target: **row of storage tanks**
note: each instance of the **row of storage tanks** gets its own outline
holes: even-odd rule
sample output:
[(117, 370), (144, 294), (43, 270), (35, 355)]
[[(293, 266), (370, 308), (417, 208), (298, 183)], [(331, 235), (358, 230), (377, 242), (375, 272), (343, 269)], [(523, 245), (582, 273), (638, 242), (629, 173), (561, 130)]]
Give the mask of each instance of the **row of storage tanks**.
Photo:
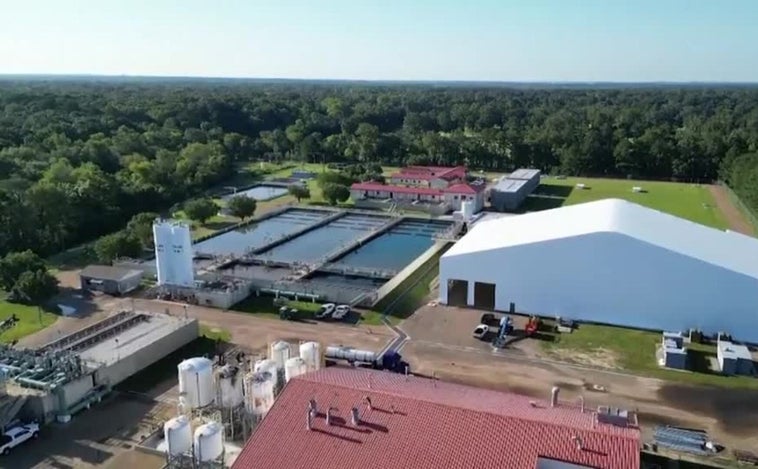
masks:
[[(270, 358), (258, 360), (243, 377), (238, 367), (230, 365), (219, 367), (214, 376), (213, 361), (200, 356), (182, 361), (178, 366), (179, 391), (184, 400), (185, 409), (189, 411), (193, 409), (205, 407), (214, 403), (223, 408), (235, 408), (243, 404), (247, 413), (261, 419), (273, 405), (276, 394), (283, 385), (294, 377), (319, 369), (324, 365), (320, 344), (316, 342), (304, 342), (298, 347), (285, 341), (277, 341), (271, 344), (269, 354)], [(166, 422), (164, 426), (164, 435), (167, 451), (171, 455), (185, 454), (194, 449), (195, 458), (202, 462), (216, 460), (223, 452), (223, 429), (220, 424), (213, 422), (198, 426), (194, 433), (194, 448), (190, 420), (184, 416), (179, 416)]]

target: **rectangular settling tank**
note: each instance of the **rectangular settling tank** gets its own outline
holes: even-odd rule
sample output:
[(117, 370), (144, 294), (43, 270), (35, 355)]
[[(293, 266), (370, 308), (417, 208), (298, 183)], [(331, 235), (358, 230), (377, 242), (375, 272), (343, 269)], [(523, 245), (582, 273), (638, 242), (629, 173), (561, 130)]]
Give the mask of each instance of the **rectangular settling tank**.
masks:
[(361, 246), (356, 248), (337, 260), (335, 264), (347, 267), (355, 267), (382, 270), (400, 270), (432, 246), (434, 242), (433, 236), (450, 227), (452, 223), (446, 222), (422, 220), (405, 220), (387, 232)]
[(259, 201), (264, 201), (273, 199), (284, 195), (288, 193), (288, 189), (286, 187), (261, 184), (223, 197), (224, 201), (236, 196), (243, 195)]
[(257, 223), (253, 223), (245, 226), (210, 238), (192, 245), (196, 254), (222, 255), (241, 256), (251, 249), (258, 248), (289, 234), (300, 230), (332, 214), (327, 211), (291, 209)]
[(312, 231), (262, 253), (262, 257), (276, 261), (289, 262), (313, 262), (318, 260), (342, 247), (345, 247), (389, 222), (389, 217), (353, 214), (348, 214)]

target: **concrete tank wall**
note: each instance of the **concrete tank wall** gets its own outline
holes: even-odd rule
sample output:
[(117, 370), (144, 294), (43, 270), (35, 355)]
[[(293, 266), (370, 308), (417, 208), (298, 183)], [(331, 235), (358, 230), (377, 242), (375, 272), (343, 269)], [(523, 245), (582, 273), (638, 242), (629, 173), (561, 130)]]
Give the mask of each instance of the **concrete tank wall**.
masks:
[(199, 337), (199, 323), (195, 318), (181, 325), (171, 332), (163, 337), (110, 365), (104, 366), (95, 371), (95, 385), (115, 385), (152, 364)]

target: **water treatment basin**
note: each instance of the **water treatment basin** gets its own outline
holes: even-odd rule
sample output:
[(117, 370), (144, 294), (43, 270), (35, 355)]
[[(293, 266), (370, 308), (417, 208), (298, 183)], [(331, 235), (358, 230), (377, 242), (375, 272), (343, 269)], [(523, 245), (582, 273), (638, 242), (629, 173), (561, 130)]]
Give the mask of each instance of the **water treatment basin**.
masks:
[(292, 209), (266, 219), (221, 234), (196, 243), (193, 247), (196, 254), (226, 256), (231, 255), (240, 256), (252, 249), (261, 247), (282, 237), (300, 230), (332, 214), (332, 211)]
[(350, 213), (325, 225), (262, 253), (261, 257), (275, 261), (309, 263), (321, 259), (340, 248), (360, 239), (390, 221), (390, 217)]
[(244, 190), (239, 191), (233, 194), (226, 195), (221, 199), (227, 200), (235, 196), (246, 196), (254, 199), (260, 201), (270, 200), (284, 195), (288, 193), (288, 188), (275, 185), (260, 184)]

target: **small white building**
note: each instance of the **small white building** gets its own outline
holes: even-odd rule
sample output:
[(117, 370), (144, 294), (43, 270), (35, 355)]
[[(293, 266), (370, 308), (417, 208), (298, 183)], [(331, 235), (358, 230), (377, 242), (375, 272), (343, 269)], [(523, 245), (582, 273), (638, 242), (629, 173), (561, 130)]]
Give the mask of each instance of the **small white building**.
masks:
[(750, 350), (745, 346), (732, 343), (733, 342), (719, 340), (717, 343), (717, 359), (722, 373), (729, 375), (754, 375), (754, 364)]
[(158, 285), (165, 285), (183, 287), (194, 287), (193, 251), (189, 225), (185, 223), (169, 220), (160, 220), (153, 223), (153, 228)]
[(516, 311), (531, 314), (566, 317), (582, 320), (640, 328), (678, 331), (696, 328), (708, 334), (724, 331), (745, 341), (758, 343), (758, 240), (744, 235), (714, 229), (623, 200), (608, 199), (599, 201), (475, 223), (467, 234), (442, 256), (440, 263), (440, 303), (509, 311), (512, 303)]

